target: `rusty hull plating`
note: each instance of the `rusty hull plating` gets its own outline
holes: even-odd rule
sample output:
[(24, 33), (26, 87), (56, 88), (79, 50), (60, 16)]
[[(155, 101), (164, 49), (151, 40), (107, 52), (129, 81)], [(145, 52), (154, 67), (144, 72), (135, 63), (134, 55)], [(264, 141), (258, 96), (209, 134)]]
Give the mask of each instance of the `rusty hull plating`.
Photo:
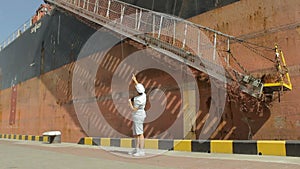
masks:
[[(300, 140), (300, 99), (299, 95), (300, 71), (299, 47), (300, 39), (300, 12), (298, 11), (300, 4), (299, 0), (290, 0), (288, 4), (278, 0), (274, 1), (270, 0), (242, 0), (192, 17), (188, 20), (263, 46), (274, 46), (274, 42), (278, 43), (285, 55), (286, 63), (293, 89), (292, 91), (283, 93), (280, 98), (280, 103), (276, 100), (268, 104), (237, 91), (238, 86), (229, 86), (225, 108), (218, 126), (209, 139), (245, 139)], [(72, 94), (72, 74), (82, 70), (75, 69), (75, 63), (76, 57), (87, 38), (93, 34), (98, 26), (64, 12), (57, 10), (54, 14), (41, 19), (42, 23), (40, 37), (35, 49), (36, 53), (34, 70), (26, 69), (20, 75), (22, 79), (17, 79), (12, 87), (2, 80), (11, 76), (3, 74), (1, 78), (3, 83), (1, 92), (0, 131), (4, 133), (39, 135), (45, 131), (58, 130), (62, 132), (62, 141), (76, 142), (82, 137), (87, 136), (87, 133), (79, 121), (73, 105)], [(101, 109), (102, 115), (113, 129), (108, 129), (96, 120), (90, 119), (90, 123), (95, 125), (98, 131), (91, 131), (89, 136), (112, 137), (131, 136), (131, 121), (120, 115), (111, 98), (111, 80), (117, 65), (129, 55), (146, 47), (127, 38), (112, 49), (104, 56), (104, 60), (112, 66), (100, 64), (95, 81), (95, 89), (96, 101)], [(179, 112), (182, 101), (179, 88), (174, 79), (164, 72), (156, 69), (140, 72), (139, 77), (148, 77), (143, 80), (149, 88), (165, 87), (167, 105), (165, 111), (155, 120), (145, 124), (145, 136), (149, 138), (181, 138), (186, 137), (183, 130), (184, 116)], [(198, 138), (208, 117), (209, 110), (215, 104), (211, 97), (211, 85), (208, 76), (199, 71), (193, 71), (193, 76), (197, 81), (200, 99), (199, 108), (196, 113), (195, 122), (191, 129), (190, 138)], [(248, 50), (237, 45), (232, 47), (235, 56), (244, 67), (257, 77), (261, 77), (274, 71), (274, 63), (257, 55), (253, 56)], [(0, 52), (2, 58), (22, 42), (13, 42), (11, 46)], [(74, 38), (67, 37), (62, 33), (79, 26), (80, 30), (73, 30)], [(261, 51), (265, 56), (274, 59), (274, 51)], [(58, 39), (57, 25), (61, 25), (60, 39)], [(153, 52), (153, 58), (162, 59), (161, 55)], [(88, 108), (82, 110), (87, 116), (90, 112)], [(85, 106), (89, 107), (90, 101), (85, 99)], [(170, 127), (176, 122), (178, 126), (174, 128)], [(115, 130), (119, 134), (112, 134)], [(278, 98), (277, 94), (271, 97)], [(68, 24), (62, 24), (61, 20)], [(66, 40), (66, 44), (62, 45)]]

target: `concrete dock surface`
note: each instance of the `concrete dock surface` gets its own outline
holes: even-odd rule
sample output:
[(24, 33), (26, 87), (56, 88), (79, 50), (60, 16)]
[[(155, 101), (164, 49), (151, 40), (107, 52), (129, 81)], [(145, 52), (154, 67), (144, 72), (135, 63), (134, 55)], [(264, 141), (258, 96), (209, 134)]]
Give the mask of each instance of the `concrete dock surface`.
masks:
[(167, 169), (254, 169), (252, 168), (261, 169), (267, 168), (278, 169), (300, 169), (300, 157), (272, 156), (245, 155), (231, 154), (216, 154), (189, 152), (181, 152), (157, 150), (146, 150), (146, 155), (142, 157), (133, 157), (127, 153), (132, 149), (116, 147), (105, 147), (82, 145), (71, 143), (49, 144), (32, 141), (14, 140), (0, 139), (0, 169), (85, 169)]

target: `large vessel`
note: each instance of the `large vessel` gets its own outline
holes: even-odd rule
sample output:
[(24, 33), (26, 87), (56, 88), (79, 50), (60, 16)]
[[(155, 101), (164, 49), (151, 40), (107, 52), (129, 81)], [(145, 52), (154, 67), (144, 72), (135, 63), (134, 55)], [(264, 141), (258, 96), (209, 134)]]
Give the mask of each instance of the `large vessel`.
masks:
[[(191, 0), (125, 0), (121, 1), (105, 0), (45, 0), (46, 4), (40, 6), (36, 14), (24, 28), (19, 30), (7, 41), (0, 44), (1, 91), (0, 96), (0, 133), (13, 134), (41, 135), (45, 131), (58, 130), (62, 132), (62, 141), (71, 142), (78, 142), (80, 138), (87, 136), (102, 137), (131, 137), (131, 128), (130, 111), (126, 107), (127, 99), (135, 94), (133, 84), (129, 84), (130, 72), (137, 73), (137, 78), (145, 84), (148, 96), (147, 117), (145, 124), (145, 134), (146, 138), (181, 139), (269, 139), (276, 140), (289, 139), (300, 140), (300, 134), (299, 82), (300, 66), (299, 52), (300, 35), (300, 2), (296, 0), (283, 1), (279, 0)], [(132, 37), (128, 38), (117, 29), (113, 31), (111, 25), (100, 25), (98, 15), (105, 16), (109, 18), (119, 9), (124, 14), (131, 15), (138, 20), (144, 16), (138, 9), (153, 12), (159, 18), (150, 20), (166, 30), (169, 26), (162, 26), (163, 18), (168, 18), (197, 27), (213, 34), (201, 34), (208, 36), (202, 48), (190, 46), (189, 40), (200, 38), (200, 34), (178, 42), (175, 38), (171, 43), (182, 45), (181, 49), (174, 49), (193, 55), (193, 51), (205, 55), (205, 45), (212, 46), (212, 54), (222, 56), (222, 51), (214, 50), (219, 43), (213, 40), (220, 37), (230, 38), (233, 48), (227, 48), (227, 44), (223, 45), (226, 56), (234, 58), (230, 62), (238, 62), (233, 67), (254, 78), (262, 78), (277, 71), (276, 60), (283, 50), (286, 63), (280, 68), (288, 70), (288, 85), (270, 86), (271, 91), (259, 88), (269, 95), (263, 98), (255, 96), (246, 89), (234, 88), (233, 84), (213, 82), (216, 76), (198, 69), (192, 64), (185, 64), (169, 56), (160, 49), (170, 48), (163, 43), (153, 42), (158, 46), (148, 45)], [(176, 34), (187, 35), (187, 26), (175, 26), (170, 23)], [(165, 39), (169, 41), (168, 37), (158, 32), (144, 32)], [(135, 55), (144, 55), (152, 58), (139, 60)], [(127, 14), (124, 6), (134, 9)], [(133, 24), (138, 28), (144, 24), (137, 22)], [(216, 112), (215, 119), (209, 114)], [(140, 64), (148, 67), (133, 67)], [(123, 22), (120, 16), (118, 22)], [(114, 42), (111, 46), (108, 42)], [(284, 92), (284, 88), (290, 89)]]

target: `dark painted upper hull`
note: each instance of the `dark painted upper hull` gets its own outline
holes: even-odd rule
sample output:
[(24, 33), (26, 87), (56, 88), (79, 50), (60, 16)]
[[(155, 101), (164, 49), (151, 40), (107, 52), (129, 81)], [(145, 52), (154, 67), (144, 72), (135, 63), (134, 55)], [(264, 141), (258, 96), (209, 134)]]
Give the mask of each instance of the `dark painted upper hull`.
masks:
[(148, 9), (173, 15), (178, 16), (182, 18), (189, 18), (216, 8), (218, 8), (238, 1), (240, 0), (120, 0), (122, 1)]
[(82, 46), (85, 42), (95, 31), (94, 29), (81, 22), (74, 17), (55, 9), (50, 16), (48, 15), (43, 18), (26, 31), (18, 38), (1, 51), (0, 54), (1, 82), (1, 88), (4, 89), (9, 87), (13, 84), (17, 84), (31, 78), (58, 68), (75, 60)]
[[(87, 40), (96, 30), (80, 21), (73, 16), (64, 12), (54, 10), (51, 15), (52, 16), (47, 15), (25, 32), (18, 38), (5, 48), (0, 51), (1, 89), (9, 88), (13, 84), (17, 84), (31, 78), (50, 71), (76, 60), (79, 51)], [(146, 8), (157, 11), (172, 14), (184, 18), (188, 18), (207, 11), (238, 1), (239, 0), (225, 0), (218, 3), (218, 1), (204, 0), (200, 1), (196, 0), (191, 1), (181, 0), (123, 0), (122, 1)]]

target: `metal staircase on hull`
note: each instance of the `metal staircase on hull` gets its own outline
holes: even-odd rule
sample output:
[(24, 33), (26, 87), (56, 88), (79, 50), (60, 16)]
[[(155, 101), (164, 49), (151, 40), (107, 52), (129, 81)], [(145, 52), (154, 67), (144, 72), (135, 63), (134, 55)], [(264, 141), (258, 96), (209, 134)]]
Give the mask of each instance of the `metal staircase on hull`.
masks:
[(218, 80), (225, 83), (238, 82), (242, 91), (249, 94), (254, 97), (259, 98), (262, 96), (264, 84), (261, 81), (261, 79), (257, 79), (250, 75), (241, 73), (243, 69), (240, 71), (237, 70), (238, 66), (234, 66), (231, 64), (238, 61), (231, 55), (231, 45), (233, 41), (241, 41), (234, 37), (220, 32), (188, 21), (180, 18), (165, 14), (152, 11), (119, 1), (115, 0), (44, 0), (48, 3), (73, 13), (90, 21), (96, 23), (146, 46), (177, 60)]

